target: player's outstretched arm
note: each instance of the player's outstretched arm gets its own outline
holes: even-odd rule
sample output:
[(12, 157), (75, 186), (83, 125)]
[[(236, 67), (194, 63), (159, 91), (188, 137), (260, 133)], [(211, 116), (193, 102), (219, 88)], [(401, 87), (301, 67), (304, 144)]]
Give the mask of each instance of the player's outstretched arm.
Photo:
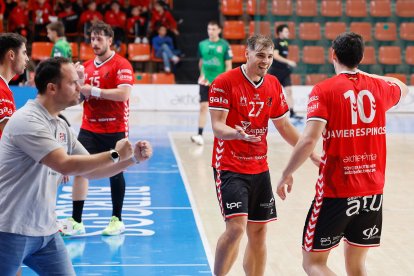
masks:
[(68, 155), (63, 148), (59, 148), (46, 155), (41, 161), (41, 163), (64, 175), (76, 175), (88, 178), (100, 178), (112, 176), (120, 172), (129, 166), (136, 163), (132, 159), (133, 150), (130, 142), (126, 138), (117, 142), (115, 149), (119, 154), (120, 158), (120, 162), (116, 163), (112, 160), (111, 155), (109, 151), (91, 155)]
[(292, 188), (293, 182), (292, 174), (304, 163), (306, 159), (310, 157), (315, 147), (317, 142), (321, 136), (326, 124), (325, 122), (317, 121), (308, 121), (305, 128), (304, 132), (295, 146), (292, 153), (287, 165), (283, 171), (282, 177), (278, 183), (277, 193), (281, 199), (286, 199), (285, 186), (287, 184), (287, 191), (290, 192)]

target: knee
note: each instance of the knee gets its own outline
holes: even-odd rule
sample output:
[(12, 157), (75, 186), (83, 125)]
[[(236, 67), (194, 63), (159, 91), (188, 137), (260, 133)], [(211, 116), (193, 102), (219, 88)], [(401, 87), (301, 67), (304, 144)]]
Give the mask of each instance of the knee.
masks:
[(247, 233), (249, 240), (254, 242), (255, 243), (260, 244), (265, 242), (266, 238), (267, 229), (264, 225), (263, 227), (256, 227), (253, 229), (248, 229), (248, 233)]
[(319, 261), (309, 260), (303, 259), (302, 263), (302, 267), (307, 275), (318, 275), (314, 273), (318, 273), (321, 271), (321, 267), (326, 266), (326, 263), (321, 262)]
[(366, 275), (365, 264), (366, 263), (352, 263), (346, 262), (346, 267), (347, 275)]
[(226, 231), (228, 238), (235, 241), (240, 240), (245, 232), (245, 226), (244, 226), (240, 224), (234, 224), (236, 225), (231, 225), (231, 226), (226, 228)]

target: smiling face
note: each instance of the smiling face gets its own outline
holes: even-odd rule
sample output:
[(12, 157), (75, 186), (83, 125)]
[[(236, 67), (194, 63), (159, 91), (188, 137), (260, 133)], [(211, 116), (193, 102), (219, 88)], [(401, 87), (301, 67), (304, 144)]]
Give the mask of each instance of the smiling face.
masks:
[(257, 45), (255, 50), (247, 48), (246, 53), (247, 62), (246, 63), (246, 68), (250, 78), (254, 81), (258, 81), (261, 78), (265, 76), (272, 63), (273, 59), (273, 47), (262, 47), (261, 45)]

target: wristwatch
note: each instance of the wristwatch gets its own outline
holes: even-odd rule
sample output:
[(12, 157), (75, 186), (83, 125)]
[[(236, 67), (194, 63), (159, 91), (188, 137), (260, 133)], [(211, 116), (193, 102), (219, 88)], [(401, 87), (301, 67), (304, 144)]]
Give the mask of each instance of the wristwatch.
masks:
[(110, 152), (110, 156), (111, 160), (115, 163), (118, 163), (120, 160), (120, 156), (118, 152), (116, 150), (112, 149), (108, 152)]

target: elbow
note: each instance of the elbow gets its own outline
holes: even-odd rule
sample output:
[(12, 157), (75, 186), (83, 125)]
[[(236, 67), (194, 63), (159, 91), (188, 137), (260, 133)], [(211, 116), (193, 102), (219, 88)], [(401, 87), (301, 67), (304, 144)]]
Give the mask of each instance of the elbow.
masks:
[(69, 176), (72, 175), (76, 175), (76, 173), (67, 166), (60, 166), (59, 168), (55, 168), (55, 170), (63, 175)]
[(306, 136), (300, 141), (303, 147), (310, 148), (314, 148), (316, 144), (317, 141), (310, 137)]

